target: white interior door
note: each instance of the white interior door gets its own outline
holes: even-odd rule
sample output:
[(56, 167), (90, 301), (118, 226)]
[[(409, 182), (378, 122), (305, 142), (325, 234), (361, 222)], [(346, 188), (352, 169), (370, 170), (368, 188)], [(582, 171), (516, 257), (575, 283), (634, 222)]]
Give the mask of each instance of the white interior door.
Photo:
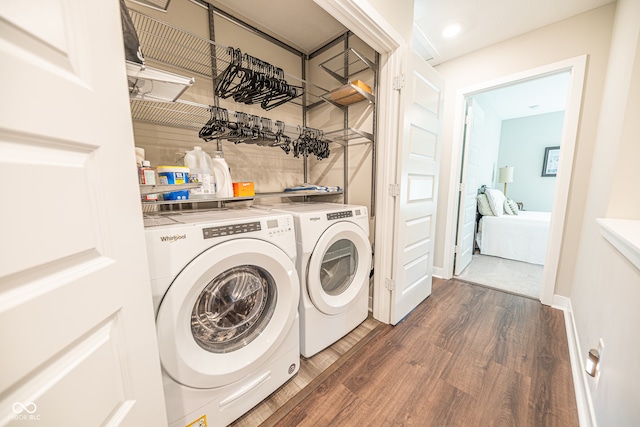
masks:
[(416, 53), (409, 48), (405, 72), (405, 83), (401, 90), (401, 109), (402, 125), (398, 159), (399, 187), (395, 225), (394, 268), (395, 286), (392, 287), (390, 324), (396, 324), (431, 293), (436, 210), (441, 136), (441, 128), (444, 81), (441, 76)]
[(0, 179), (2, 186), (0, 265), (0, 335), (3, 339), (2, 363), (0, 367), (0, 425), (24, 425), (25, 420), (42, 421), (42, 426), (119, 425), (166, 426), (166, 421), (136, 173), (118, 1), (59, 0), (42, 2), (0, 1), (0, 47), (2, 110), (0, 117)]
[(460, 183), (457, 236), (456, 237), (456, 250), (454, 275), (459, 275), (471, 262), (474, 250), (475, 230), (477, 199), (477, 190), (479, 186), (480, 148), (480, 139), (477, 134), (484, 120), (484, 113), (479, 105), (473, 103), (470, 97), (467, 101), (467, 110), (465, 124), (465, 133), (463, 147), (462, 169)]

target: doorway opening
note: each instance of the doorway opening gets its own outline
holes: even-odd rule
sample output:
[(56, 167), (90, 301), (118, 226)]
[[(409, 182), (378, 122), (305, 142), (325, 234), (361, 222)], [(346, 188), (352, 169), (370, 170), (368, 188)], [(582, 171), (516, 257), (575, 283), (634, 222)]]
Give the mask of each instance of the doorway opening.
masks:
[[(570, 73), (566, 71), (483, 91), (466, 97), (467, 110), (462, 155), (461, 188), (458, 215), (457, 249), (453, 273), (461, 279), (536, 299), (540, 298), (543, 272), (556, 177), (556, 169), (551, 174), (542, 171), (550, 148), (558, 151), (561, 144)], [(503, 205), (486, 207), (491, 195), (486, 190), (504, 194)], [(550, 170), (551, 162), (545, 167)]]
[[(484, 256), (484, 251), (506, 264), (514, 257), (519, 263), (517, 252), (535, 252), (534, 262), (526, 257), (524, 262), (545, 267), (536, 273), (541, 285), (529, 296), (540, 299), (546, 305), (552, 305), (566, 213), (569, 185), (571, 176), (586, 62), (586, 56), (581, 56), (462, 89), (457, 92), (457, 107), (454, 134), (454, 159), (458, 159), (458, 167), (452, 173), (456, 183), (452, 211), (460, 214), (451, 216), (448, 226), (451, 251), (446, 254), (445, 267), (450, 276), (461, 275), (475, 254)], [(491, 243), (493, 227), (482, 230), (481, 218), (489, 215), (478, 215), (477, 195), (485, 188), (502, 196), (493, 201), (499, 212), (494, 219), (520, 220), (534, 212), (547, 212), (548, 239), (534, 244), (507, 227), (502, 233), (516, 238), (507, 243), (497, 234), (498, 238)], [(534, 92), (560, 94), (559, 101), (564, 103), (564, 108), (546, 106), (532, 97), (514, 95), (519, 90), (528, 89)], [(512, 200), (514, 209), (526, 215), (505, 215), (504, 204), (505, 200)], [(509, 266), (505, 271), (506, 281), (516, 284), (520, 281)], [(483, 137), (475, 126), (482, 128), (498, 127), (492, 136)], [(492, 148), (483, 147), (483, 139), (494, 139)], [(477, 118), (466, 121), (467, 109)], [(540, 232), (528, 231), (531, 236), (543, 237)], [(545, 131), (559, 130), (553, 138)], [(474, 148), (473, 137), (482, 144)], [(498, 252), (492, 253), (491, 245), (499, 247)], [(508, 291), (528, 295), (524, 292), (512, 289)], [(494, 274), (497, 266), (487, 268)], [(529, 110), (527, 115), (517, 109)]]

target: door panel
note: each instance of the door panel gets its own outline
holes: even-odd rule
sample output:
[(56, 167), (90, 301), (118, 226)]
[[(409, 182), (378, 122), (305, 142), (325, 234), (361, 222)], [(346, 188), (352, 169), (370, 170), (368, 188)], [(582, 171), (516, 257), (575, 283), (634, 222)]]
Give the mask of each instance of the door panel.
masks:
[(19, 422), (27, 415), (48, 425), (137, 425), (166, 425), (166, 421), (134, 156), (132, 130), (126, 82), (119, 5), (116, 0), (96, 2), (63, 0), (33, 3), (3, 2), (0, 6), (0, 61), (3, 65), (0, 91), (3, 95), (3, 107), (0, 116), (0, 178), (3, 183), (3, 206), (0, 213), (4, 243), (0, 248), (0, 330), (8, 345), (0, 369), (0, 426)]
[(460, 192), (459, 205), (458, 230), (456, 242), (457, 249), (456, 253), (454, 274), (459, 275), (468, 266), (472, 259), (475, 245), (475, 227), (477, 204), (477, 191), (480, 185), (479, 178), (479, 173), (481, 149), (480, 143), (481, 139), (478, 134), (484, 122), (484, 113), (477, 103), (473, 103), (473, 99), (467, 99), (467, 124), (465, 130), (461, 178), (462, 188)]
[(400, 153), (398, 163), (400, 189), (396, 214), (396, 250), (394, 268), (395, 288), (392, 292), (392, 297), (390, 322), (395, 325), (431, 293), (431, 287), (433, 264), (433, 240), (437, 199), (442, 105), (443, 101), (441, 89), (444, 85), (441, 76), (414, 52), (410, 51), (407, 67), (405, 87), (401, 88), (401, 116), (403, 120)]

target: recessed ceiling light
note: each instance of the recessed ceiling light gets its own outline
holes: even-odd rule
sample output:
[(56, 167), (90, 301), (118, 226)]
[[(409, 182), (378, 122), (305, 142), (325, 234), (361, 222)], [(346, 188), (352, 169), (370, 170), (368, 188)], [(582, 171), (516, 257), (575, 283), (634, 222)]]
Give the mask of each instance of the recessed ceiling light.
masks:
[(458, 24), (451, 24), (447, 26), (443, 29), (442, 35), (443, 37), (448, 38), (453, 37), (458, 34), (461, 30), (461, 26)]

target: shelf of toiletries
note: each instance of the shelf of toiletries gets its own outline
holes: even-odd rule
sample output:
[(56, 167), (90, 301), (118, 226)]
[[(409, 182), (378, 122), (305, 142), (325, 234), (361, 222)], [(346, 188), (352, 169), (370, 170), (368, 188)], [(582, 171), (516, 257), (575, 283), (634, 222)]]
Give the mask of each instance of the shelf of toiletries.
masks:
[(239, 197), (221, 198), (210, 196), (212, 197), (203, 197), (187, 199), (175, 200), (168, 200), (146, 201), (141, 202), (144, 205), (169, 205), (192, 204), (202, 203), (221, 202), (229, 202), (248, 201), (253, 200), (254, 196)]
[(201, 187), (201, 183), (188, 183), (186, 184), (176, 184), (172, 185), (156, 184), (140, 184), (140, 192), (141, 196), (153, 194), (168, 193), (176, 191), (188, 190)]
[[(179, 205), (192, 205), (202, 203), (222, 203), (251, 201), (255, 199), (270, 198), (289, 198), (315, 196), (330, 196), (343, 194), (342, 191), (321, 192), (313, 191), (293, 191), (289, 192), (277, 192), (257, 193), (252, 196), (223, 198), (213, 197), (200, 197), (196, 199), (144, 201), (141, 203), (146, 206)], [(151, 190), (148, 187), (153, 187), (157, 188), (157, 193), (161, 193), (162, 191), (166, 191), (165, 187), (170, 187), (169, 191), (176, 191), (194, 187), (187, 187), (193, 184), (181, 184), (177, 185), (170, 185), (166, 186), (162, 185), (153, 186), (141, 185), (141, 195), (143, 191), (147, 194), (154, 194), (146, 192)]]

